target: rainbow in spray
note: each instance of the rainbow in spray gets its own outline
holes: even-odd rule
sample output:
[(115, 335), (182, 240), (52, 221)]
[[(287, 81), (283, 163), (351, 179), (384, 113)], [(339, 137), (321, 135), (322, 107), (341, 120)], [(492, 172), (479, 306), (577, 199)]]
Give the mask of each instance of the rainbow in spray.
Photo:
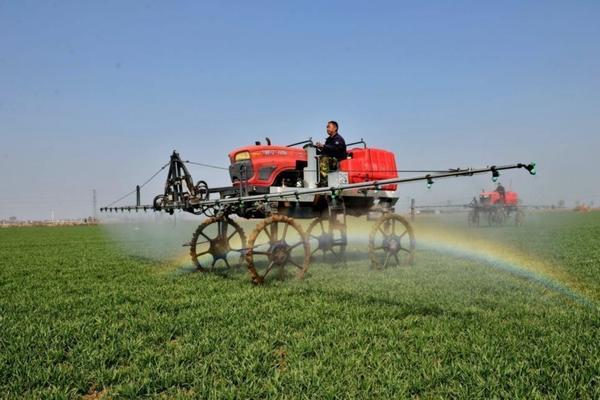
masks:
[(560, 267), (537, 257), (506, 245), (478, 238), (471, 235), (466, 236), (453, 231), (436, 228), (432, 228), (419, 230), (417, 238), (418, 248), (442, 252), (454, 256), (478, 261), (484, 266), (504, 271), (535, 282), (549, 289), (559, 292), (577, 303), (594, 308), (598, 308), (597, 304), (578, 289), (575, 280)]
[[(597, 303), (585, 295), (585, 288), (580, 288), (575, 280), (562, 268), (536, 256), (495, 241), (486, 240), (475, 234), (476, 230), (469, 232), (442, 226), (421, 226), (417, 224), (416, 229), (417, 252), (422, 250), (440, 252), (454, 257), (476, 261), (483, 267), (491, 268), (515, 275), (536, 283), (550, 290), (560, 293), (575, 302), (595, 309), (600, 308)], [(366, 251), (366, 244), (371, 226), (360, 219), (349, 218), (348, 225), (348, 238), (350, 242), (357, 244)], [(185, 266), (184, 270), (188, 272), (193, 268), (187, 252), (178, 257), (173, 262), (181, 267)]]
[[(423, 250), (438, 252), (457, 258), (472, 260), (485, 267), (509, 273), (536, 283), (550, 290), (560, 293), (574, 302), (591, 308), (600, 309), (599, 305), (586, 294), (586, 289), (577, 284), (577, 281), (562, 268), (537, 256), (496, 241), (487, 240), (477, 234), (477, 230), (466, 230), (440, 224), (416, 224), (415, 229), (417, 256), (417, 267), (419, 262), (418, 252)], [(350, 222), (348, 235), (354, 241), (365, 242), (370, 230), (369, 226), (358, 220), (356, 224)]]

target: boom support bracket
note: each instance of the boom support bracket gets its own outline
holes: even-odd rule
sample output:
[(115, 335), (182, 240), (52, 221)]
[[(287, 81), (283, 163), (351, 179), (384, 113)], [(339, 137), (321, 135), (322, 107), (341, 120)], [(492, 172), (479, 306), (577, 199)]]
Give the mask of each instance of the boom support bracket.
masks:
[(174, 209), (181, 209), (187, 211), (193, 212), (194, 208), (194, 199), (197, 202), (204, 199), (208, 192), (208, 188), (204, 192), (202, 187), (203, 182), (199, 182), (198, 185), (194, 185), (194, 181), (185, 164), (181, 159), (177, 152), (173, 151), (170, 160), (168, 172), (163, 195), (156, 196), (153, 203), (153, 208), (158, 211), (163, 210), (172, 213)]

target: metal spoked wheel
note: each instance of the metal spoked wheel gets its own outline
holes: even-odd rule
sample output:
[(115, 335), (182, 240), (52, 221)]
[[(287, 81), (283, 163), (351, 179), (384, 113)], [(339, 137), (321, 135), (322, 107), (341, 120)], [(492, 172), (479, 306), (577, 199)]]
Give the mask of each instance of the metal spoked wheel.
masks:
[(506, 219), (506, 213), (503, 207), (494, 207), (488, 214), (488, 224), (490, 227), (494, 225), (498, 226), (502, 226), (504, 223)]
[(474, 209), (471, 209), (468, 213), (468, 226), (471, 227), (478, 227), (479, 225), (479, 212)]
[[(228, 268), (235, 266), (239, 266), (243, 260), (243, 256), (246, 246), (246, 238), (243, 229), (235, 222), (229, 218), (224, 216), (210, 217), (197, 227), (190, 243), (190, 254), (193, 262), (196, 266), (198, 270), (205, 271), (218, 267), (218, 264), (223, 264)], [(218, 263), (220, 259), (222, 263)]]
[(309, 226), (307, 232), (309, 242), (312, 250), (311, 257), (312, 261), (318, 253), (322, 251), (323, 260), (327, 262), (328, 255), (332, 255), (331, 259), (337, 263), (345, 263), (345, 252), (347, 245), (347, 234), (346, 227), (343, 223), (327, 218), (316, 218)]
[(375, 224), (370, 234), (369, 241), (369, 254), (373, 268), (378, 269), (384, 269), (391, 265), (399, 266), (404, 264), (413, 265), (415, 258), (415, 238), (413, 230), (409, 222), (401, 216), (396, 214), (386, 214), (379, 219)]
[(525, 214), (523, 210), (519, 209), (517, 209), (515, 213), (515, 225), (519, 227), (522, 226), (525, 220)]
[(304, 231), (292, 218), (280, 215), (275, 215), (267, 218), (257, 225), (249, 238), (246, 259), (248, 269), (254, 283), (261, 284), (271, 275), (275, 275), (276, 270), (280, 279), (285, 279), (289, 269), (297, 278), (302, 279), (308, 269), (310, 258), (310, 246)]

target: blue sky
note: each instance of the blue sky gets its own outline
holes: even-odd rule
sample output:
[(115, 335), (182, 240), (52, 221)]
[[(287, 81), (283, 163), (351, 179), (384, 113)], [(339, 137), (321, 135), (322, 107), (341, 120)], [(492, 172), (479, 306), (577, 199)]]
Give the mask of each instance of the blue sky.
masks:
[[(551, 203), (562, 199), (600, 202), (600, 190), (595, 163), (600, 146), (600, 1), (486, 2), (445, 1), (441, 2), (314, 2), (252, 1), (227, 2), (59, 1), (0, 1), (0, 217), (48, 218), (53, 209), (57, 217), (77, 217), (91, 214), (91, 190), (97, 189), (100, 204), (110, 202), (143, 181), (167, 161), (174, 148), (186, 159), (225, 166), (229, 150), (268, 136), (278, 143), (289, 143), (309, 137), (324, 138), (324, 124), (329, 119), (337, 119), (347, 141), (364, 137), (370, 145), (394, 150), (399, 168), (444, 168), (537, 160), (541, 172), (534, 179), (520, 172), (501, 177), (531, 203)], [(400, 198), (414, 197), (421, 203), (451, 200), (459, 203), (492, 184), (489, 177), (440, 181), (429, 192), (422, 184), (401, 187)], [(194, 166), (192, 175), (215, 186), (227, 184), (227, 174)], [(146, 201), (162, 189), (160, 178), (143, 193)]]

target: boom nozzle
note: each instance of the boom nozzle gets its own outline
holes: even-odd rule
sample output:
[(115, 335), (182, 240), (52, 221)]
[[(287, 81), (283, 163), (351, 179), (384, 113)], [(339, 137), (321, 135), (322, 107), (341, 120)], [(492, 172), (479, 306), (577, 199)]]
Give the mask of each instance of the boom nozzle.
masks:
[(431, 189), (432, 186), (434, 182), (433, 179), (432, 179), (430, 174), (428, 174), (427, 176), (426, 174), (427, 182), (427, 188), (430, 189)]
[(492, 180), (494, 183), (497, 182), (500, 175), (500, 174), (497, 169), (496, 166), (493, 166), (489, 169), (491, 169), (492, 175)]

